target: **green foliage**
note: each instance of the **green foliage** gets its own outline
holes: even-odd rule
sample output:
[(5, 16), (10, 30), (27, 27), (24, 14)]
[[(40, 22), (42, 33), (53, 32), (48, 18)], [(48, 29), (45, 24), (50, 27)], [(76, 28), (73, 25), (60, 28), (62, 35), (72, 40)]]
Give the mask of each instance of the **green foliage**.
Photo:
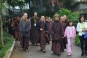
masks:
[(73, 12), (70, 10), (63, 8), (57, 12), (55, 12), (61, 16), (66, 15), (68, 20), (72, 20), (74, 23), (76, 25), (78, 21), (79, 16), (79, 12)]
[(1, 41), (0, 42), (0, 58), (1, 58), (5, 55), (7, 50), (11, 47), (14, 40), (11, 36), (12, 35), (10, 35), (6, 32), (4, 32), (4, 37), (5, 47), (2, 48)]
[(12, 6), (14, 9), (15, 6), (19, 6), (22, 13), (22, 9), (25, 4), (25, 0), (7, 0), (8, 5)]
[(75, 40), (75, 44), (78, 46), (80, 46), (81, 43), (80, 42), (78, 34), (77, 33)]

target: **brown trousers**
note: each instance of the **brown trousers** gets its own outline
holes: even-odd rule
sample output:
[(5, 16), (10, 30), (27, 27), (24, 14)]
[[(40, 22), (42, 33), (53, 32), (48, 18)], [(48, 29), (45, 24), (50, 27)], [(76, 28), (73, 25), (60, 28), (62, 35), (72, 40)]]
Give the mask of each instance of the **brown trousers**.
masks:
[(20, 32), (16, 31), (15, 32), (15, 38), (16, 40), (20, 40)]
[(21, 46), (24, 50), (28, 49), (29, 45), (29, 37), (21, 36), (20, 42)]
[(40, 39), (40, 44), (41, 50), (45, 50), (46, 44), (46, 40), (44, 36), (41, 36)]
[(52, 51), (56, 53), (60, 53), (60, 48), (61, 48), (60, 44), (61, 43), (56, 40), (52, 40)]

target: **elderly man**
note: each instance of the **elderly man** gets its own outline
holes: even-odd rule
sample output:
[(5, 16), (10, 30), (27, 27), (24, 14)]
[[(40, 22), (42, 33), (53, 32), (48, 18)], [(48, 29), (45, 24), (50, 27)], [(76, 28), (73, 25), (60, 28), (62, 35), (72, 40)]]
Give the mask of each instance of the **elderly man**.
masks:
[(36, 43), (36, 46), (38, 46), (37, 43), (38, 39), (37, 40), (38, 34), (38, 32), (36, 27), (37, 25), (38, 20), (39, 22), (39, 18), (37, 17), (37, 13), (35, 11), (34, 15), (35, 16), (31, 18), (31, 31), (30, 36), (31, 42), (34, 46)]
[[(66, 38), (61, 38), (61, 52), (64, 52), (64, 49), (66, 49)], [(60, 21), (62, 25), (63, 31), (63, 36), (67, 25), (64, 23), (64, 17), (60, 17)]]
[(23, 17), (20, 22), (19, 24), (20, 28), (20, 36), (21, 36), (20, 40), (21, 46), (23, 49), (23, 50), (27, 52), (28, 51), (29, 43), (30, 32), (31, 26), (31, 21), (26, 18), (28, 17), (27, 13), (24, 13)]
[[(65, 30), (68, 25), (68, 23), (67, 16), (65, 14), (63, 17), (63, 23), (67, 24), (66, 25), (65, 27), (63, 24), (63, 27)], [(64, 44), (67, 44), (67, 38), (64, 39)], [(66, 49), (66, 45), (64, 45), (64, 49)]]
[(43, 16), (41, 16), (41, 20), (37, 23), (37, 29), (40, 35), (39, 34), (40, 42), (40, 47), (42, 52), (45, 53), (46, 51), (45, 50), (46, 42), (45, 35), (47, 31), (47, 24), (45, 22), (45, 17)]
[(20, 40), (20, 28), (19, 27), (20, 17), (16, 17), (18, 18), (16, 19), (14, 27), (15, 27), (15, 38), (16, 40)]
[(68, 23), (67, 16), (66, 15), (63, 16), (64, 20), (64, 24), (65, 22), (68, 27)]
[(56, 55), (60, 56), (61, 55), (60, 53), (61, 45), (60, 47), (61, 41), (62, 36), (63, 38), (63, 33), (62, 26), (59, 20), (59, 15), (57, 14), (54, 15), (54, 20), (55, 20), (52, 24), (51, 35), (52, 33), (52, 50)]

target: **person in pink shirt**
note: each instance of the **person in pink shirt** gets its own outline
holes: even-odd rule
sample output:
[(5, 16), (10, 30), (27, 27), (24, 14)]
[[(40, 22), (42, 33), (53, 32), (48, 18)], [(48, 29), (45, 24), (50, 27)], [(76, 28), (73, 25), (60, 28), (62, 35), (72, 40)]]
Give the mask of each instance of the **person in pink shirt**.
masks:
[(72, 56), (72, 50), (73, 40), (75, 39), (76, 35), (76, 31), (74, 25), (73, 27), (73, 22), (71, 21), (69, 21), (69, 27), (68, 25), (65, 31), (64, 37), (67, 37), (68, 46), (67, 49), (69, 57), (71, 54)]

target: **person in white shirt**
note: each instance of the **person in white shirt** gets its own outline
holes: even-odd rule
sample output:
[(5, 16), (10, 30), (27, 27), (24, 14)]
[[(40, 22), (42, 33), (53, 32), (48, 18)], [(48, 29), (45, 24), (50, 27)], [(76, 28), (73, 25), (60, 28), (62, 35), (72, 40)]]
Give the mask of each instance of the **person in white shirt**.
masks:
[[(81, 16), (79, 19), (79, 21), (77, 25), (77, 31), (79, 35), (79, 37), (81, 44), (81, 52), (82, 50), (81, 56), (84, 56), (84, 54), (87, 55), (87, 46), (86, 42), (87, 44), (87, 39), (84, 39), (84, 35), (87, 30), (87, 26), (85, 22), (84, 21), (84, 16)], [(84, 45), (85, 45), (85, 49), (84, 50)], [(85, 44), (84, 43), (85, 41)]]

